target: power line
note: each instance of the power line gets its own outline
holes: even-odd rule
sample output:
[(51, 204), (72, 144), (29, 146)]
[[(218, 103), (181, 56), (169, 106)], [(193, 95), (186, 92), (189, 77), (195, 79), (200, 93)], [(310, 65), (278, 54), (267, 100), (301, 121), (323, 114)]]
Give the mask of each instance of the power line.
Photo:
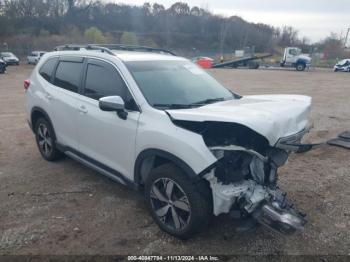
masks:
[(344, 43), (344, 47), (346, 48), (347, 47), (347, 43), (350, 30), (350, 26), (347, 31), (347, 32)]

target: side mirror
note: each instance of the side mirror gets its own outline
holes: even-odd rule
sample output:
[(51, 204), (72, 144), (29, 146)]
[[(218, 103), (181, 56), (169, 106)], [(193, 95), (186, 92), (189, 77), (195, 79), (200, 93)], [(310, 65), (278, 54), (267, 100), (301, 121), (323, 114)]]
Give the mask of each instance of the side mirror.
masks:
[(123, 100), (120, 96), (107, 96), (109, 97), (104, 97), (99, 99), (99, 108), (103, 111), (115, 111), (121, 119), (126, 120), (128, 114), (125, 110), (125, 104)]

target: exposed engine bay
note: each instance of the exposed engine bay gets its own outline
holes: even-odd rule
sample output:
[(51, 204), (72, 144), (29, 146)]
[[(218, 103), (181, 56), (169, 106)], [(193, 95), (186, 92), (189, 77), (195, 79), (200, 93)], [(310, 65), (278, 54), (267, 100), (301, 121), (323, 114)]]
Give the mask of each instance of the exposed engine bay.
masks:
[(222, 156), (218, 162), (217, 167), (203, 177), (210, 182), (213, 195), (214, 210), (214, 214), (228, 213), (232, 211), (238, 211), (241, 217), (253, 217), (260, 223), (272, 229), (281, 233), (288, 234), (294, 233), (297, 229), (302, 229), (306, 222), (303, 214), (294, 209), (288, 202), (286, 198), (286, 194), (279, 189), (277, 185), (277, 168), (275, 164), (270, 162), (264, 162), (258, 157), (243, 151), (219, 151)]
[[(280, 233), (287, 234), (291, 234), (302, 228), (306, 224), (305, 215), (293, 208), (286, 198), (286, 193), (282, 192), (278, 186), (278, 168), (284, 165), (287, 161), (291, 149), (296, 149), (293, 151), (305, 151), (305, 146), (300, 144), (300, 141), (305, 132), (302, 132), (283, 140), (283, 144), (278, 142), (275, 146), (270, 146), (266, 138), (245, 126), (229, 123), (209, 122), (199, 124), (185, 121), (176, 123), (201, 134), (206, 144), (214, 156), (218, 159), (217, 162), (209, 167), (200, 174), (204, 178), (209, 181), (213, 197), (213, 211), (214, 215), (233, 212), (238, 213), (241, 218), (253, 218), (261, 224)], [(301, 145), (303, 150), (299, 149)]]

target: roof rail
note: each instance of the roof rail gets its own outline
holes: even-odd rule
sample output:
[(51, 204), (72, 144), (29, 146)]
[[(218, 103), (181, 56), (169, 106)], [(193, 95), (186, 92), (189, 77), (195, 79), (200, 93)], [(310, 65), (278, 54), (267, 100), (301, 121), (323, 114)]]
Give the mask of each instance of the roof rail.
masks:
[(68, 45), (63, 45), (55, 47), (54, 50), (54, 51), (58, 51), (73, 50), (78, 51), (83, 48), (87, 50), (98, 50), (104, 53), (104, 52), (114, 56), (116, 55), (109, 49), (105, 47), (97, 45), (90, 45), (92, 44), (86, 45), (82, 45), (70, 44), (66, 44)]
[(176, 54), (169, 50), (160, 48), (156, 48), (144, 46), (133, 45), (115, 44), (102, 44), (98, 46), (109, 48), (107, 49), (114, 50), (119, 50), (132, 51), (149, 52), (162, 53), (166, 53), (171, 55), (176, 56)]
[(144, 46), (133, 45), (113, 44), (90, 44), (86, 45), (70, 44), (66, 44), (68, 45), (63, 45), (55, 47), (54, 49), (55, 51), (74, 50), (78, 51), (83, 48), (87, 50), (100, 50), (101, 52), (105, 52), (111, 55), (116, 55), (110, 50), (119, 50), (132, 51), (149, 52), (162, 53), (166, 53), (171, 55), (176, 56), (176, 54), (168, 50), (160, 48), (155, 48)]

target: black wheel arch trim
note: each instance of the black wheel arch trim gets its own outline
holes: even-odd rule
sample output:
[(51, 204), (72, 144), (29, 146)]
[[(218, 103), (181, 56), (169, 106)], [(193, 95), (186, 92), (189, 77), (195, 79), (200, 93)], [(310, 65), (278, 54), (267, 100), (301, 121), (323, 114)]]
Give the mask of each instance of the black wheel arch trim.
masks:
[(51, 120), (48, 114), (45, 110), (40, 107), (35, 106), (35, 107), (32, 108), (30, 118), (30, 126), (33, 132), (35, 127), (33, 123), (33, 116), (35, 112), (41, 112), (39, 113), (43, 114), (47, 121), (49, 121), (50, 124), (53, 129), (53, 125)]
[(166, 151), (158, 149), (150, 148), (152, 149), (147, 149), (139, 153), (135, 162), (134, 173), (134, 181), (137, 185), (141, 185), (142, 184), (141, 177), (141, 165), (143, 161), (144, 160), (149, 157), (156, 156), (160, 156), (158, 157), (164, 158), (172, 162), (181, 169), (188, 178), (193, 182), (197, 182), (200, 178), (190, 166), (184, 161), (178, 157)]

